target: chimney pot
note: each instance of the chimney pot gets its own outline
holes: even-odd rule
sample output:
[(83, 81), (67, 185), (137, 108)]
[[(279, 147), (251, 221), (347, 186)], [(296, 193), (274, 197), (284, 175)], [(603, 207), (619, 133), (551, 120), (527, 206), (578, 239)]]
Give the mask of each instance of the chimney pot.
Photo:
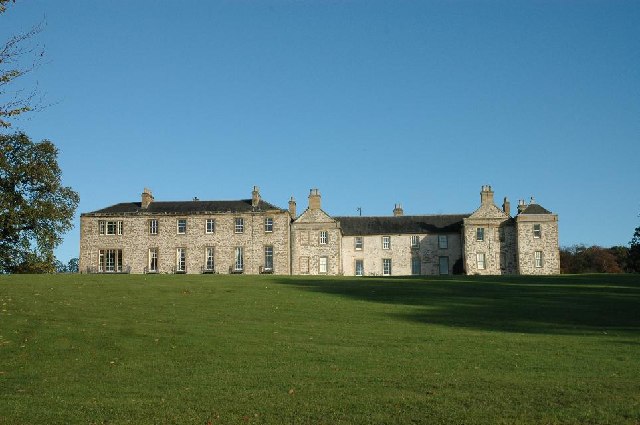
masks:
[(508, 215), (510, 215), (510, 203), (507, 197), (504, 197), (503, 203), (502, 208), (503, 206), (503, 212), (504, 212)]
[(316, 188), (310, 190), (310, 194), (308, 199), (309, 201), (309, 209), (321, 209), (321, 196), (319, 190)]
[(402, 204), (398, 203), (396, 203), (393, 211), (393, 215), (396, 216), (403, 216), (403, 211)]
[(252, 195), (252, 207), (255, 208), (259, 205), (260, 199), (259, 187), (258, 186), (254, 186), (253, 188)]
[(288, 203), (289, 207), (289, 212), (292, 219), (295, 219), (296, 217), (296, 202), (293, 196), (292, 196), (289, 201)]

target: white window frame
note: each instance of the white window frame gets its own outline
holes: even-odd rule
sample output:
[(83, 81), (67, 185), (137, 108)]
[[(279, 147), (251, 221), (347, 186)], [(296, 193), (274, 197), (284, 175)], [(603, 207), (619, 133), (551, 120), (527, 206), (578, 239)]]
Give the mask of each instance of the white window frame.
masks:
[(328, 244), (328, 232), (326, 231), (320, 231), (319, 234), (319, 243), (320, 245), (324, 245)]
[(484, 241), (485, 239), (485, 228), (483, 227), (479, 227), (477, 228), (476, 229), (476, 241)]
[(390, 276), (392, 273), (392, 260), (389, 258), (386, 258), (382, 259), (382, 275), (385, 276)]
[(186, 248), (182, 247), (178, 247), (177, 249), (176, 247), (176, 272), (179, 272), (186, 273)]
[(319, 267), (319, 273), (322, 274), (327, 274), (328, 272), (328, 257), (324, 256), (320, 256), (319, 259), (318, 265)]
[(411, 235), (411, 248), (412, 248), (416, 249), (420, 247), (420, 239), (419, 235)]
[(99, 250), (99, 254), (98, 271), (101, 273), (115, 273), (122, 272), (122, 265), (123, 263), (122, 258), (123, 258), (121, 249), (103, 249)]
[(151, 273), (155, 273), (158, 272), (158, 248), (149, 248), (148, 253), (148, 257), (147, 272)]
[(354, 267), (355, 269), (355, 276), (364, 276), (364, 260), (362, 259), (357, 259), (356, 258)]
[(364, 240), (363, 236), (355, 236), (354, 239), (354, 249), (357, 251), (359, 251), (363, 250)]
[(214, 234), (215, 232), (215, 219), (211, 218), (207, 218), (205, 222), (205, 233), (208, 234)]
[(240, 246), (241, 247), (235, 247), (234, 264), (234, 270), (237, 271), (244, 271), (244, 248)]
[(209, 247), (205, 247), (205, 257), (204, 270), (207, 271), (215, 271), (215, 248), (210, 246)]
[(245, 233), (244, 232), (244, 219), (241, 217), (237, 217), (236, 216), (235, 221), (234, 233), (239, 234)]
[(272, 217), (265, 217), (264, 222), (264, 229), (265, 233), (271, 233), (273, 232), (273, 228), (274, 220)]
[(448, 249), (448, 235), (438, 235), (438, 248), (441, 249)]
[(534, 264), (536, 268), (542, 268), (543, 266), (543, 252), (541, 251), (535, 251), (534, 254)]
[(156, 219), (150, 219), (148, 223), (149, 223), (149, 234), (152, 235), (157, 235), (158, 233), (158, 220)]
[[(177, 219), (176, 222), (176, 230), (177, 234), (186, 234), (187, 228), (187, 219)], [(183, 226), (180, 225), (183, 224)]]
[(541, 237), (542, 231), (541, 224), (535, 223), (537, 224), (533, 224), (533, 238), (536, 239), (540, 239)]
[(390, 236), (382, 236), (382, 249), (383, 249), (387, 250), (391, 248), (391, 241)]
[(265, 245), (264, 248), (264, 270), (271, 271), (273, 270), (274, 266), (274, 253), (273, 246), (271, 245)]
[(477, 269), (480, 270), (485, 270), (486, 268), (486, 258), (485, 253), (481, 252), (476, 254), (476, 259)]
[(111, 236), (116, 235), (123, 235), (123, 222), (119, 220), (118, 221), (110, 220), (99, 220), (99, 235), (107, 235)]

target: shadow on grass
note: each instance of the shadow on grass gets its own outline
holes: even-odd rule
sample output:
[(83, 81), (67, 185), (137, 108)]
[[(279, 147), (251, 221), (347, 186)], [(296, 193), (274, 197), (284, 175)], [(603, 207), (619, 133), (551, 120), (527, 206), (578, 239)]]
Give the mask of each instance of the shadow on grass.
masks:
[(277, 279), (279, 283), (296, 286), (300, 289), (319, 292), (373, 302), (415, 307), (401, 310), (393, 317), (416, 322), (487, 330), (534, 333), (581, 334), (621, 331), (640, 332), (640, 275), (564, 275), (541, 277), (465, 276), (441, 278), (417, 277), (373, 278), (339, 278), (289, 277)]

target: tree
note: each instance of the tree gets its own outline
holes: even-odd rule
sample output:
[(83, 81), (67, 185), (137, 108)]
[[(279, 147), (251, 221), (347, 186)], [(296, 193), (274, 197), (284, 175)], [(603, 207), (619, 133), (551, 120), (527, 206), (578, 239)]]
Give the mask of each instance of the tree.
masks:
[(633, 237), (630, 243), (629, 253), (628, 258), (628, 266), (630, 271), (635, 272), (640, 272), (640, 226), (635, 229)]
[(67, 265), (67, 272), (72, 273), (78, 273), (79, 271), (79, 259), (77, 258), (73, 258), (71, 259), (70, 259)]
[[(44, 53), (42, 49), (29, 43), (43, 28), (44, 23), (42, 22), (26, 32), (11, 36), (0, 48), (0, 128), (6, 128), (11, 126), (10, 120), (21, 114), (36, 109), (35, 102), (35, 91), (25, 93), (23, 89), (14, 85), (16, 81), (37, 67)], [(13, 0), (0, 0), (0, 15), (7, 11), (7, 4), (16, 2)], [(9, 84), (13, 84), (14, 89), (8, 90)]]
[(61, 235), (72, 228), (72, 220), (79, 201), (79, 195), (69, 187), (61, 186), (61, 172), (57, 162), (57, 149), (52, 142), (45, 140), (35, 144), (23, 132), (11, 135), (0, 135), (0, 272), (8, 273), (31, 272), (51, 272), (55, 270), (53, 250), (61, 241)]

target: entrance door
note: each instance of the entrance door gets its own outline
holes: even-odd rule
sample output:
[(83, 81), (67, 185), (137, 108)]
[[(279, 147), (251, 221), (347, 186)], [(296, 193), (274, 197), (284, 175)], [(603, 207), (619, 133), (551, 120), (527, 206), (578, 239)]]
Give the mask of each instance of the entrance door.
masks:
[(448, 275), (449, 273), (449, 257), (445, 256), (441, 256), (440, 258), (439, 256), (439, 274), (442, 275)]

